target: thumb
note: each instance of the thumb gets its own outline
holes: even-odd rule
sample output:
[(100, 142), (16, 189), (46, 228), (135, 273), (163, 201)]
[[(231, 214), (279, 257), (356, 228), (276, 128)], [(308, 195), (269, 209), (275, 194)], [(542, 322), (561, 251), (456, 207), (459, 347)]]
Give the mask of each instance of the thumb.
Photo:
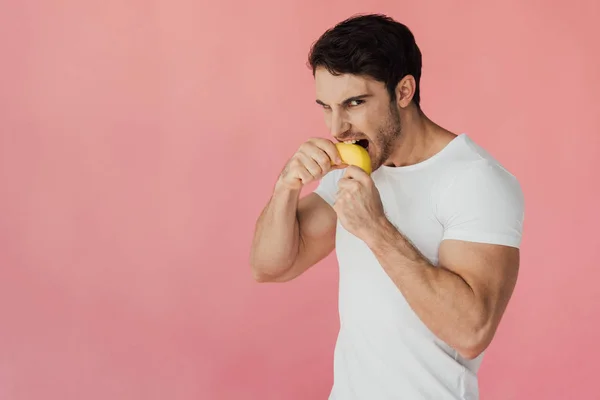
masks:
[(349, 165), (342, 162), (341, 164), (336, 164), (332, 165), (331, 170), (335, 170), (347, 168)]

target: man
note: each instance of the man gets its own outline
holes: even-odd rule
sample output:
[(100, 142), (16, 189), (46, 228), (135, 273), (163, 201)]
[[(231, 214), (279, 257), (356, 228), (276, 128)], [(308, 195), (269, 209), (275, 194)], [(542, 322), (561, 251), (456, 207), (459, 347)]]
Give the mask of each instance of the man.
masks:
[[(383, 15), (367, 15), (350, 18), (324, 33), (312, 48), (309, 58), (316, 84), (317, 103), (322, 107), (328, 129), (335, 141), (355, 141), (367, 149), (372, 161), (373, 174), (369, 175), (357, 167), (343, 165), (332, 141), (315, 137), (302, 144), (280, 174), (271, 199), (258, 220), (250, 258), (255, 279), (261, 282), (285, 282), (298, 276), (336, 249), (340, 271), (339, 304), (341, 325), (334, 356), (334, 384), (329, 398), (337, 400), (434, 399), (478, 399), (477, 372), (485, 350), (490, 344), (513, 291), (517, 278), (524, 209), (523, 195), (518, 181), (466, 134), (454, 134), (432, 122), (420, 108), (421, 53), (409, 28)], [(300, 198), (303, 185), (321, 179), (315, 192)]]

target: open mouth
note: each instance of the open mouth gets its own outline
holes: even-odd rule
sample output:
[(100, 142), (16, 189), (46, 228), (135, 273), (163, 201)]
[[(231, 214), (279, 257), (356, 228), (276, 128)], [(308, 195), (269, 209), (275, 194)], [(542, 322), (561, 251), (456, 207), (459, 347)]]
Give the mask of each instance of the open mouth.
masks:
[(362, 139), (358, 140), (352, 140), (344, 141), (344, 143), (355, 144), (359, 145), (364, 148), (367, 149), (368, 149), (369, 145), (369, 141), (366, 139)]

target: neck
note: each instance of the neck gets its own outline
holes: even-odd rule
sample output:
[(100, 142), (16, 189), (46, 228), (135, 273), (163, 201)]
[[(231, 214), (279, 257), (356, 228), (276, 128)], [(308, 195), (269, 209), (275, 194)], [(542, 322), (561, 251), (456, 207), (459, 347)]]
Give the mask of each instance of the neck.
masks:
[(443, 149), (457, 135), (434, 123), (420, 110), (413, 106), (408, 109), (400, 112), (401, 129), (401, 133), (394, 145), (394, 150), (392, 154), (385, 163), (386, 166), (397, 167), (407, 166), (419, 163), (431, 157)]

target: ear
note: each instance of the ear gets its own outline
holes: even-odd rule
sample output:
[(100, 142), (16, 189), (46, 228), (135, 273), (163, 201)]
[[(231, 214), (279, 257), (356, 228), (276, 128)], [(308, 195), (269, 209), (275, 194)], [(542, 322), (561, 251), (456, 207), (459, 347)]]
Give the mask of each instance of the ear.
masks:
[(416, 81), (412, 75), (407, 75), (403, 78), (402, 78), (396, 87), (395, 94), (396, 92), (396, 101), (397, 105), (401, 108), (405, 108), (410, 105), (416, 90)]

